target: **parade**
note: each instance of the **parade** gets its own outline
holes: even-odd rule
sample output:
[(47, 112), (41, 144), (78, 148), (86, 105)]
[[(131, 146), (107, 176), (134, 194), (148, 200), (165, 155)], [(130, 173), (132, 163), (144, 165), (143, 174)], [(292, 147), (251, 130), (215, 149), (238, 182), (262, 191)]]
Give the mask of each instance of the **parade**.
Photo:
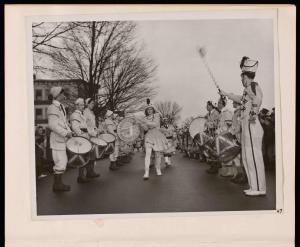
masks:
[[(244, 190), (245, 195), (252, 196), (262, 196), (267, 194), (264, 161), (262, 152), (263, 130), (259, 118), (259, 113), (263, 95), (258, 83), (253, 81), (258, 67), (258, 62), (244, 56), (240, 64), (241, 72), (241, 78), (244, 89), (242, 96), (238, 96), (219, 90), (220, 97), (216, 106), (211, 101), (207, 102), (207, 115), (193, 120), (189, 126), (188, 135), (183, 135), (183, 129), (172, 125), (167, 117), (163, 117), (148, 98), (144, 108), (144, 117), (136, 117), (131, 115), (123, 117), (108, 109), (103, 117), (105, 121), (97, 122), (93, 109), (95, 105), (95, 100), (91, 98), (86, 99), (78, 98), (74, 103), (76, 108), (68, 120), (64, 106), (61, 102), (65, 99), (64, 89), (60, 87), (52, 87), (50, 91), (52, 103), (48, 108), (48, 126), (50, 130), (50, 148), (52, 152), (54, 181), (52, 188), (54, 192), (71, 191), (71, 186), (63, 183), (63, 177), (68, 166), (78, 168), (77, 183), (87, 183), (94, 179), (101, 179), (101, 175), (94, 171), (97, 160), (101, 160), (108, 156), (109, 160), (108, 168), (112, 171), (116, 171), (122, 167), (126, 156), (126, 163), (130, 162), (130, 157), (141, 148), (144, 153), (144, 172), (143, 179), (148, 181), (151, 163), (155, 166), (156, 176), (162, 176), (161, 166), (163, 162), (167, 168), (172, 166), (172, 157), (175, 153), (184, 151), (189, 156), (196, 155), (197, 159), (207, 163), (209, 167), (207, 174), (218, 174), (223, 177), (229, 177), (233, 183), (250, 185), (248, 189)], [(233, 113), (226, 108), (231, 100), (234, 109)], [(37, 151), (37, 156), (41, 155)], [(37, 157), (37, 161), (42, 159)]]
[[(202, 26), (199, 30), (187, 22), (179, 22), (187, 36), (194, 36), (193, 44), (188, 44), (178, 39), (168, 48), (159, 37), (166, 36), (169, 24), (174, 28), (176, 23), (161, 22), (162, 29), (155, 30), (157, 38), (153, 39), (148, 31), (159, 25), (153, 21), (148, 23), (129, 21), (111, 22), (93, 21), (85, 22), (37, 23), (33, 25), (34, 77), (34, 96), (36, 140), (35, 145), (35, 173), (38, 211), (42, 214), (71, 213), (77, 209), (80, 213), (88, 209), (97, 213), (147, 212), (172, 211), (239, 210), (272, 208), (275, 204), (275, 114), (272, 79), (268, 71), (273, 67), (267, 50), (255, 47), (249, 42), (239, 43), (236, 50), (231, 44), (232, 40), (242, 38), (236, 32), (236, 36), (225, 36), (226, 47), (232, 51), (228, 54), (220, 42), (210, 39), (219, 27), (229, 28), (226, 24), (219, 22), (210, 22), (206, 25), (193, 23)], [(41, 36), (58, 30), (59, 37), (45, 43)], [(70, 196), (77, 202), (87, 195), (87, 207), (71, 201)], [(58, 44), (65, 49), (51, 47)], [(171, 33), (178, 36), (176, 28)], [(249, 40), (252, 34), (245, 32)], [(64, 203), (71, 205), (65, 209)], [(147, 41), (148, 48), (142, 44)]]

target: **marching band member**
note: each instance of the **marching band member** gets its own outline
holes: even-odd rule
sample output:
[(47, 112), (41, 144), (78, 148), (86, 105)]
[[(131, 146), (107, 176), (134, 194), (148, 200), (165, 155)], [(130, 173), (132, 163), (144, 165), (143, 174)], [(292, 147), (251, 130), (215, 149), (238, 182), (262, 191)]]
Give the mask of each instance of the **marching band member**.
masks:
[(50, 147), (52, 150), (52, 155), (54, 163), (55, 164), (53, 168), (54, 172), (54, 178), (53, 191), (70, 191), (70, 186), (64, 184), (62, 180), (62, 176), (66, 169), (67, 163), (66, 143), (67, 139), (72, 136), (72, 132), (68, 125), (66, 117), (66, 111), (61, 101), (65, 100), (64, 90), (60, 87), (52, 87), (50, 90), (50, 94), (53, 100), (51, 105), (47, 108), (48, 124), (50, 131), (51, 129), (50, 140)]
[(119, 168), (117, 165), (117, 160), (119, 153), (119, 143), (116, 131), (117, 131), (117, 125), (114, 118), (114, 114), (113, 111), (107, 110), (106, 114), (105, 115), (105, 123), (106, 131), (111, 134), (115, 136), (115, 142), (113, 148), (113, 153), (111, 153), (109, 157), (110, 161), (110, 164), (109, 169), (113, 171), (119, 169)]
[(213, 136), (215, 134), (215, 130), (217, 129), (219, 117), (220, 112), (218, 110), (213, 104), (212, 101), (208, 101), (207, 104), (207, 110), (208, 112), (205, 117), (206, 119), (205, 125), (206, 129), (206, 132), (211, 136)]
[[(230, 126), (231, 128), (232, 123), (232, 119), (233, 115), (231, 111), (226, 107), (227, 103), (227, 101), (225, 97), (220, 97), (219, 101), (218, 102), (218, 108), (220, 112), (219, 119), (218, 128), (216, 131), (217, 135), (223, 134), (229, 131)], [(224, 163), (223, 161), (220, 171), (220, 175), (224, 177), (229, 177), (234, 175), (233, 172), (233, 168), (231, 160), (230, 162)]]
[[(94, 129), (90, 129), (88, 128), (86, 119), (83, 114), (84, 106), (85, 106), (84, 101), (82, 98), (78, 98), (75, 102), (76, 110), (71, 114), (70, 118), (72, 130), (74, 131), (77, 136), (81, 136), (89, 139), (89, 137), (96, 137), (97, 133)], [(97, 175), (94, 174), (96, 173), (91, 171), (93, 164), (94, 166), (95, 158), (95, 152), (93, 148), (92, 151), (88, 154), (89, 156), (89, 160), (87, 165), (78, 169), (79, 171), (77, 181), (79, 183), (85, 183), (90, 181), (89, 177), (93, 178)], [(85, 168), (87, 172), (85, 176)]]
[(262, 103), (263, 93), (258, 83), (254, 81), (258, 65), (258, 61), (251, 60), (247, 57), (243, 57), (240, 66), (242, 71), (241, 78), (244, 88), (243, 96), (238, 96), (231, 93), (227, 93), (223, 91), (220, 92), (230, 99), (241, 103), (241, 120), (242, 128), (241, 143), (243, 164), (245, 168), (249, 185), (249, 189), (244, 191), (246, 195), (253, 196), (266, 195), (266, 186), (264, 164), (262, 152), (262, 144), (263, 130), (261, 125), (257, 118), (257, 114), (259, 113), (259, 109)]
[[(235, 109), (234, 112), (232, 120), (232, 125), (230, 129), (229, 128), (229, 132), (235, 136), (238, 143), (239, 145), (241, 142), (241, 126), (240, 117), (241, 113), (240, 104), (237, 102), (233, 101), (233, 108)], [(247, 178), (241, 161), (241, 155), (239, 154), (234, 158), (233, 162), (235, 166), (236, 172), (236, 176), (235, 176), (230, 180), (234, 183), (241, 184), (243, 184), (247, 182)]]
[(160, 115), (156, 112), (155, 107), (151, 104), (149, 99), (147, 99), (147, 106), (145, 109), (145, 116), (143, 120), (137, 120), (144, 128), (147, 132), (145, 135), (145, 149), (146, 153), (145, 158), (145, 172), (143, 177), (145, 181), (149, 179), (149, 169), (151, 160), (151, 156), (152, 152), (155, 152), (155, 166), (157, 175), (160, 176), (162, 175), (160, 166), (161, 160), (161, 153), (168, 148), (167, 140), (160, 130)]
[[(215, 135), (215, 132), (218, 126), (219, 117), (220, 113), (219, 109), (213, 105), (212, 101), (208, 101), (207, 104), (207, 110), (208, 112), (205, 117), (206, 118), (205, 127), (205, 133), (212, 137), (216, 136)], [(205, 171), (210, 174), (214, 174), (218, 173), (218, 170), (220, 165), (218, 162), (212, 161), (207, 160), (207, 162), (210, 167), (210, 168)]]
[[(95, 101), (93, 99), (89, 98), (85, 100), (86, 106), (85, 110), (84, 108), (83, 116), (85, 116), (88, 133), (90, 133), (90, 136), (96, 136), (99, 134), (97, 133), (104, 132), (102, 131), (96, 127), (96, 119), (93, 109), (95, 105)], [(95, 157), (96, 159), (96, 153), (91, 156), (95, 155), (86, 166), (87, 172), (86, 177), (89, 178), (95, 178), (100, 176), (100, 174), (96, 173), (94, 169), (94, 167), (96, 162)], [(94, 148), (91, 152), (95, 152)]]
[(161, 132), (166, 136), (168, 143), (168, 149), (164, 151), (164, 155), (166, 167), (170, 167), (171, 165), (171, 158), (172, 154), (174, 154), (176, 150), (176, 144), (174, 139), (176, 138), (176, 134), (175, 129), (171, 123), (170, 125), (168, 118), (163, 118), (163, 123), (161, 128)]

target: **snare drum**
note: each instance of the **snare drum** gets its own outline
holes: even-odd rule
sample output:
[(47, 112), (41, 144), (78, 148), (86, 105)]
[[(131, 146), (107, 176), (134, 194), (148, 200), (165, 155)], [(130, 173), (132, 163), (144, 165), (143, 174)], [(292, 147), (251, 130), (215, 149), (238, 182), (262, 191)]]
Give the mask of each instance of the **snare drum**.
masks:
[[(92, 149), (92, 145), (90, 141), (84, 137), (76, 136), (78, 137), (73, 137), (67, 140), (66, 145), (67, 149), (72, 156), (68, 161), (68, 163), (70, 166), (77, 167), (77, 168), (85, 166), (88, 163), (89, 159), (88, 157), (87, 160), (84, 156), (84, 155), (89, 153)], [(78, 158), (80, 162), (75, 162)]]
[(218, 135), (216, 138), (216, 147), (218, 155), (218, 159), (222, 162), (226, 163), (232, 160), (240, 153), (241, 149), (236, 140), (234, 136), (229, 132)]
[(105, 154), (110, 154), (114, 152), (114, 143), (116, 139), (116, 137), (112, 134), (108, 133), (104, 133), (99, 135), (99, 138), (103, 140), (107, 143), (107, 145), (104, 151)]
[(95, 158), (97, 159), (101, 159), (108, 144), (107, 143), (107, 142), (102, 139), (95, 137), (91, 137), (90, 140), (94, 145), (95, 154)]

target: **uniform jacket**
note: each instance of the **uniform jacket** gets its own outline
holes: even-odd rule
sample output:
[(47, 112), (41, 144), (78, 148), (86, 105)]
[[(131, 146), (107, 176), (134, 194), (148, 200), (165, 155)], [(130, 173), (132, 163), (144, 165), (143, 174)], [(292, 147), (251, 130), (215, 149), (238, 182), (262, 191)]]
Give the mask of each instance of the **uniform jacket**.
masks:
[(236, 139), (240, 139), (241, 127), (240, 119), (240, 115), (241, 111), (240, 108), (236, 108), (238, 109), (235, 109), (232, 120), (232, 125), (230, 129), (230, 132), (238, 138)]
[(70, 118), (72, 130), (76, 133), (77, 136), (80, 136), (88, 138), (88, 137), (93, 135), (95, 133), (90, 132), (87, 126), (86, 119), (80, 110), (76, 110), (71, 114)]
[(94, 113), (88, 108), (86, 108), (83, 113), (84, 118), (85, 116), (87, 128), (89, 133), (90, 133), (95, 136), (97, 135), (96, 118)]
[(231, 125), (232, 125), (232, 121), (233, 115), (231, 111), (229, 111), (225, 106), (221, 111), (220, 115), (219, 115), (218, 132), (218, 133), (222, 133), (228, 131)]
[(111, 120), (113, 119), (107, 118), (105, 120), (105, 128), (108, 133), (116, 135), (117, 126), (115, 122), (116, 121)]
[(227, 95), (230, 99), (239, 103), (241, 103), (241, 120), (246, 124), (249, 119), (251, 111), (252, 112), (258, 115), (260, 107), (262, 103), (263, 94), (261, 88), (256, 82), (255, 87), (255, 92), (253, 92), (253, 87), (249, 86), (245, 88), (242, 96), (240, 96), (233, 94), (229, 94)]
[(66, 143), (67, 139), (66, 136), (71, 130), (67, 122), (66, 116), (66, 112), (64, 106), (59, 102), (55, 100), (53, 100), (52, 104), (48, 107), (47, 111), (48, 121), (48, 127), (49, 127), (51, 131), (50, 138), (50, 148), (56, 150), (65, 150), (66, 148)]
[(206, 118), (207, 119), (205, 124), (206, 128), (211, 129), (217, 128), (218, 124), (219, 116), (220, 113), (215, 109), (211, 110), (213, 111), (207, 113)]

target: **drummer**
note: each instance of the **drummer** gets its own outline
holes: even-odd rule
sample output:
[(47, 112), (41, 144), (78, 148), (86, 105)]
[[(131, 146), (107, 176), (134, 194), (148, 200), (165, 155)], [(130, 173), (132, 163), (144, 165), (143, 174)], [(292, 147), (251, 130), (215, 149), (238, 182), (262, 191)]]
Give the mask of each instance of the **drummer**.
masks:
[[(216, 131), (216, 133), (217, 135), (224, 134), (229, 131), (230, 128), (232, 124), (232, 120), (233, 116), (232, 112), (226, 107), (227, 103), (227, 101), (226, 97), (221, 96), (219, 99), (218, 104), (218, 108), (220, 112), (219, 119), (218, 127)], [(222, 163), (222, 166), (220, 170), (219, 171), (220, 176), (225, 177), (231, 177), (235, 174), (233, 174), (234, 169), (231, 160), (230, 162), (224, 163)]]
[[(84, 138), (96, 137), (97, 133), (94, 129), (88, 129), (86, 119), (83, 114), (84, 108), (85, 106), (84, 101), (82, 98), (78, 98), (75, 102), (76, 110), (71, 114), (70, 118), (72, 130), (74, 131), (77, 136), (86, 137)], [(85, 183), (90, 181), (89, 178), (91, 178), (95, 177), (96, 172), (95, 174), (94, 170), (92, 171), (95, 160), (95, 152), (93, 148), (92, 150), (88, 155), (89, 160), (86, 166), (82, 167), (78, 169), (79, 171), (77, 181), (79, 183)], [(86, 169), (86, 173), (85, 175), (85, 171)]]
[[(83, 116), (85, 117), (86, 121), (86, 123), (89, 135), (92, 136), (96, 136), (100, 133), (104, 131), (102, 130), (97, 128), (96, 125), (96, 119), (95, 115), (93, 111), (95, 105), (95, 101), (91, 98), (87, 98), (85, 101), (86, 108), (84, 109)], [(95, 178), (100, 176), (100, 174), (96, 173), (94, 169), (96, 161), (94, 158), (94, 153), (93, 155), (93, 159), (91, 159), (89, 163), (86, 166), (87, 173), (86, 176), (88, 178)], [(92, 149), (94, 150), (90, 152), (95, 152), (95, 149)]]
[(168, 149), (164, 151), (164, 156), (166, 168), (171, 166), (171, 158), (172, 154), (175, 154), (176, 148), (175, 144), (176, 145), (175, 141), (176, 135), (175, 129), (171, 123), (170, 123), (171, 121), (166, 117), (164, 117), (162, 123), (161, 130), (164, 135), (165, 135), (168, 141)]
[[(220, 111), (217, 107), (215, 107), (212, 101), (208, 101), (206, 107), (208, 112), (205, 117), (206, 118), (205, 127), (205, 133), (210, 136), (213, 137), (215, 136), (215, 132), (218, 126)], [(205, 171), (210, 174), (214, 174), (218, 173), (219, 166), (220, 166), (218, 162), (208, 160), (207, 162), (210, 167), (210, 168)]]
[(66, 143), (67, 139), (71, 137), (72, 133), (67, 122), (66, 113), (65, 108), (61, 102), (65, 99), (64, 91), (62, 87), (52, 87), (50, 90), (50, 96), (53, 100), (51, 105), (47, 109), (48, 122), (48, 126), (51, 131), (50, 138), (50, 147), (52, 150), (52, 155), (54, 163), (55, 164), (53, 168), (54, 172), (54, 179), (53, 190), (54, 192), (61, 191), (70, 191), (70, 186), (63, 183), (62, 176), (65, 172), (68, 160), (66, 150)]
[(208, 101), (206, 107), (208, 112), (205, 117), (206, 119), (205, 128), (206, 126), (206, 133), (211, 136), (214, 136), (216, 129), (217, 129), (219, 117), (220, 113), (218, 108), (217, 108), (213, 105), (212, 101)]
[(119, 152), (119, 141), (117, 135), (117, 123), (115, 119), (116, 114), (113, 113), (113, 111), (107, 110), (106, 114), (105, 115), (105, 128), (107, 132), (108, 133), (114, 135), (115, 139), (116, 138), (114, 143), (113, 146), (113, 153), (111, 153), (109, 157), (110, 161), (110, 164), (109, 169), (113, 171), (114, 171), (120, 168), (117, 165), (117, 160)]
[[(238, 143), (240, 146), (241, 140), (241, 125), (240, 118), (241, 112), (240, 103), (233, 101), (233, 108), (235, 109), (234, 112), (232, 120), (232, 125), (230, 129), (229, 128), (230, 133), (231, 133), (235, 136)], [(243, 165), (242, 166), (241, 154), (238, 154), (236, 158), (233, 161), (236, 171), (236, 176), (235, 176), (230, 180), (234, 183), (238, 184), (242, 184), (247, 183), (247, 179), (245, 171)]]

